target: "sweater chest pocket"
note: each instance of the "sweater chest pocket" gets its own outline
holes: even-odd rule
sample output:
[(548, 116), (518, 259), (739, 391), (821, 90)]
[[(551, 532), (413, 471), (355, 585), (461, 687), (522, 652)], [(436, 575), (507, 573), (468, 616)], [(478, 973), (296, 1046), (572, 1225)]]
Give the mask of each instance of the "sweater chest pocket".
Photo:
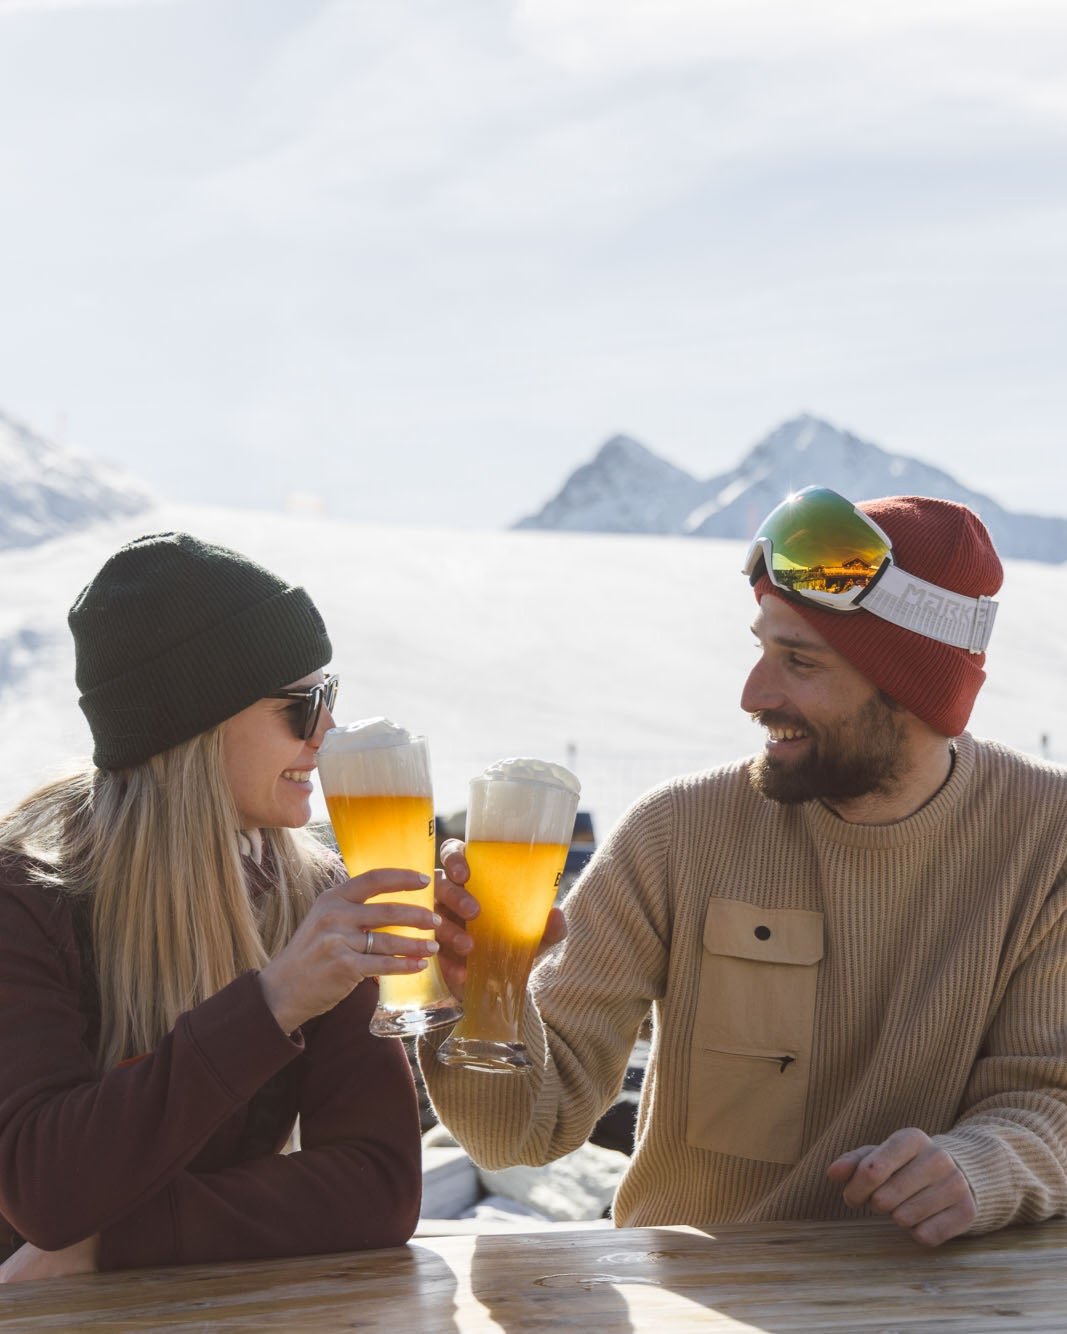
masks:
[(787, 1164), (800, 1157), (809, 1078), (819, 959), (823, 956), (823, 914), (804, 910), (763, 908), (737, 900), (710, 899), (704, 929), (697, 1009), (694, 1021), (687, 1106), (687, 1142), (695, 1147), (748, 1159)]

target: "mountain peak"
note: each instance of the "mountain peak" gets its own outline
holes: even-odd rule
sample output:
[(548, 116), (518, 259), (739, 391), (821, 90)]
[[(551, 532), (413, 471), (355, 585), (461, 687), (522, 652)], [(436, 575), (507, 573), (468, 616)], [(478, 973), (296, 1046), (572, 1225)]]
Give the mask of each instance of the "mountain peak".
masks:
[(839, 453), (857, 449), (865, 454), (871, 450), (880, 455), (885, 453), (877, 447), (819, 417), (805, 413), (786, 421), (772, 431), (755, 446), (751, 453), (780, 459), (787, 455), (811, 454), (822, 457), (829, 451)]
[(137, 513), (155, 502), (143, 484), (115, 469), (52, 442), (4, 413), (0, 413), (0, 547), (26, 547), (104, 519)]
[(577, 468), (554, 498), (548, 501), (538, 513), (525, 517), (515, 524), (515, 528), (638, 533), (668, 533), (676, 531), (683, 516), (692, 508), (699, 484), (690, 474), (667, 461), (631, 437), (619, 433), (602, 444), (591, 461)]
[(632, 437), (624, 434), (615, 434), (602, 444), (592, 460), (593, 465), (615, 466), (639, 464), (656, 457), (651, 450)]

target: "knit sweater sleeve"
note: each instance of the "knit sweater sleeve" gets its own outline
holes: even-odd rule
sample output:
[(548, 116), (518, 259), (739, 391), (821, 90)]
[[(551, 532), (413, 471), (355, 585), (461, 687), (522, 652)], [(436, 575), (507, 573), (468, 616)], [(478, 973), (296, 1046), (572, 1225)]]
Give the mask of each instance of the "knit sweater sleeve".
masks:
[(1036, 1221), (1067, 1212), (1067, 883), (1063, 879), (1044, 905), (1027, 937), (1026, 948), (1011, 975), (1003, 999), (996, 1010), (964, 1095), (960, 1118), (951, 1131), (935, 1137), (961, 1167), (976, 1199), (979, 1214), (971, 1232), (987, 1232), (1014, 1222)]
[[(86, 1042), (85, 983), (70, 913), (61, 895), (10, 879), (0, 887), (0, 1099), (0, 1210), (15, 1230), (42, 1249), (56, 1250), (99, 1232), (101, 1268), (339, 1249), (359, 1243), (376, 1211), (385, 1222), (372, 1244), (385, 1244), (414, 1222), (418, 1199), (418, 1134), (409, 1072), (371, 1046), (358, 1054), (371, 1060), (356, 1073), (344, 1061), (357, 1054), (335, 1031), (344, 1021), (322, 1026), (305, 1085), (309, 1157), (300, 1165), (276, 1162), (274, 1154), (206, 1175), (189, 1168), (213, 1135), (304, 1048), (280, 1031), (251, 972), (186, 1013), (150, 1053), (99, 1076)], [(367, 1203), (353, 1228), (338, 1228), (355, 1189)], [(395, 1188), (402, 1202), (394, 1215), (385, 1202)], [(333, 1163), (325, 1164), (320, 1150), (331, 1145)], [(332, 1210), (323, 1205), (332, 1190)]]
[(600, 849), (565, 903), (568, 937), (534, 972), (525, 1008), (523, 1037), (533, 1068), (523, 1078), (502, 1078), (495, 1074), (440, 1065), (434, 1058), (435, 1039), (420, 1043), (420, 1058), (427, 1088), (439, 1116), (476, 1162), (491, 1169), (516, 1164), (540, 1165), (580, 1147), (620, 1089), (639, 1028), (665, 984), (671, 925), (669, 855), (672, 825), (672, 797), (669, 787), (654, 791), (635, 805)]

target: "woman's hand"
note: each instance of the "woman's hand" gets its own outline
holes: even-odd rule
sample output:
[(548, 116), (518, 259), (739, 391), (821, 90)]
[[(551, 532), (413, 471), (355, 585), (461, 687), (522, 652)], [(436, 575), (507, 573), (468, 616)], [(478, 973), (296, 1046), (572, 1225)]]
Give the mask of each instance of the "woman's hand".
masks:
[[(462, 999), (467, 970), (466, 959), (475, 943), (465, 924), (475, 918), (480, 910), (478, 902), (464, 887), (471, 873), (465, 858), (463, 841), (451, 839), (441, 845), (442, 872), (437, 875), (435, 888), (437, 909), (440, 915), (440, 924), (437, 929), (437, 939), (440, 945), (440, 965), (449, 989), (458, 999)], [(554, 907), (550, 910), (538, 950), (539, 954), (563, 940), (568, 932), (562, 910)]]
[(19, 1247), (0, 1267), (0, 1283), (7, 1283), (67, 1276), (98, 1271), (99, 1234), (95, 1234), (89, 1238), (58, 1251), (45, 1251), (28, 1242)]
[(366, 903), (367, 899), (384, 893), (401, 894), (426, 888), (428, 878), (411, 870), (380, 869), (368, 872), (323, 891), (287, 945), (260, 971), (259, 978), (268, 1005), (283, 1031), (290, 1034), (309, 1018), (330, 1010), (368, 976), (416, 973), (427, 966), (427, 957), (439, 949), (435, 939), (380, 933), (382, 927), (403, 927), (434, 931), (441, 919), (425, 907), (397, 902)]

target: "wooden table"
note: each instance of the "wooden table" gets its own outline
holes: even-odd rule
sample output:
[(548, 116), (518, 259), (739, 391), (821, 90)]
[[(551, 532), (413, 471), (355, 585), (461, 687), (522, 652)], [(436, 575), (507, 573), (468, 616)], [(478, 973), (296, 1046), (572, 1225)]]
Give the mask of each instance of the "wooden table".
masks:
[(709, 1235), (683, 1228), (545, 1231), (419, 1238), (405, 1248), (332, 1257), (140, 1271), (16, 1285), (0, 1289), (0, 1330), (380, 1330), (406, 1334), (465, 1334), (469, 1331), (582, 1331), (586, 1334), (673, 1333), (680, 1330), (837, 1331), (958, 1331), (1067, 1331), (1067, 1220), (1013, 1229), (925, 1251), (883, 1219), (851, 1222), (728, 1226)]

